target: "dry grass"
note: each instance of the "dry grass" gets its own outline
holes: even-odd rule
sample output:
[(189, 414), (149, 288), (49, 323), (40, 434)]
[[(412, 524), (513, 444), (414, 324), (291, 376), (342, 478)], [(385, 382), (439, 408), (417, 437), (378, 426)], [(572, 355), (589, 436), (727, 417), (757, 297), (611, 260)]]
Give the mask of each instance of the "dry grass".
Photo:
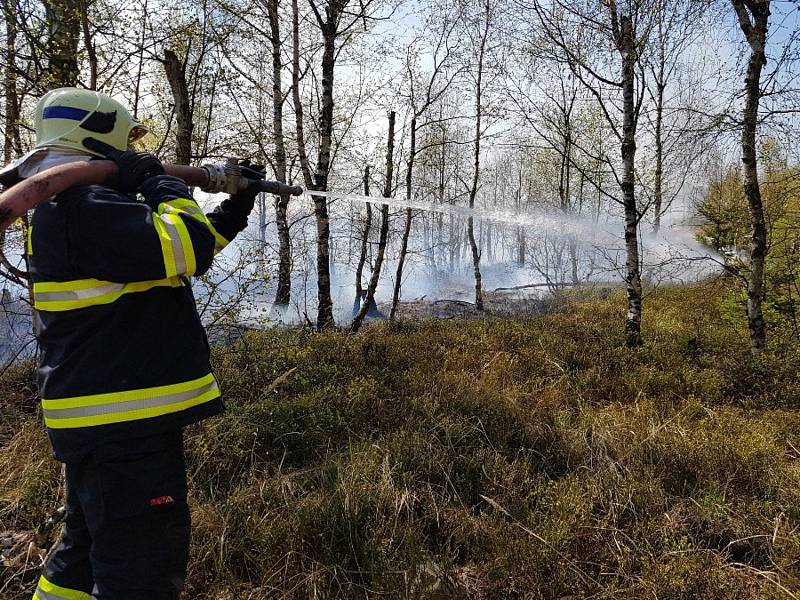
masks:
[[(359, 336), (277, 330), (249, 335), (240, 345), (217, 351), (215, 362), (228, 402), (228, 413), (191, 429), (188, 436), (195, 531), (188, 598), (414, 597), (419, 598), (784, 598), (800, 592), (800, 351), (776, 329), (768, 356), (751, 360), (742, 323), (723, 310), (724, 287), (708, 286), (657, 291), (646, 304), (645, 348), (626, 351), (621, 329), (624, 299), (582, 299), (555, 314), (526, 320), (444, 321), (371, 326)], [(27, 375), (19, 372), (3, 383), (3, 445), (0, 451), (0, 507), (4, 530), (35, 528), (58, 502), (57, 468), (45, 458), (47, 441), (31, 409)]]

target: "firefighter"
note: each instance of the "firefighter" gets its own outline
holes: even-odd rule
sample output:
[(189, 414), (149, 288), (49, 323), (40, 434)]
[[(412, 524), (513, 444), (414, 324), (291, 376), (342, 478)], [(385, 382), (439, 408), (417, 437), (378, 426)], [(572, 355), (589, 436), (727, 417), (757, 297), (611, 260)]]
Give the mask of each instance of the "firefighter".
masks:
[(114, 160), (120, 169), (116, 186), (74, 186), (34, 210), (27, 247), (34, 299), (36, 332), (41, 346), (38, 380), (45, 422), (56, 459), (66, 465), (66, 513), (62, 539), (51, 555), (33, 596), (40, 600), (154, 600), (178, 598), (186, 575), (190, 534), (182, 428), (223, 411), (222, 395), (209, 363), (209, 347), (188, 279), (208, 271), (214, 256), (245, 228), (264, 169), (244, 164), (251, 185), (223, 201), (212, 213), (204, 214), (183, 181), (167, 175), (157, 157), (128, 149), (146, 131), (117, 100), (93, 91), (65, 87), (45, 94), (36, 107), (37, 147), (49, 150), (53, 160), (100, 158)]

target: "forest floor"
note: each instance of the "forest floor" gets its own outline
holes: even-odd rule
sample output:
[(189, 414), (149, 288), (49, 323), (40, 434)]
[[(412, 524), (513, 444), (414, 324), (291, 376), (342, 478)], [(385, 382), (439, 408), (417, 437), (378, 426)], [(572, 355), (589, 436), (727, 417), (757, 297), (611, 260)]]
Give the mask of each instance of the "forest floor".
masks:
[[(447, 319), (370, 324), (359, 334), (280, 329), (248, 333), (238, 345), (215, 349), (214, 364), (228, 403), (226, 414), (190, 428), (186, 434), (194, 533), (186, 599), (332, 598), (516, 598), (715, 599), (800, 597), (800, 347), (778, 326), (770, 330), (770, 350), (757, 360), (750, 357), (742, 306), (731, 302), (728, 284), (720, 281), (688, 287), (657, 290), (645, 298), (644, 347), (631, 351), (623, 346), (624, 295), (577, 298), (544, 315), (510, 319)], [(29, 598), (47, 538), (34, 532), (60, 503), (59, 467), (51, 460), (31, 381), (32, 365), (24, 363), (4, 374), (0, 386), (0, 532), (0, 599)]]
[[(483, 291), (484, 311), (476, 310), (473, 290), (455, 289), (448, 295), (447, 290), (440, 290), (437, 295), (445, 297), (435, 299), (424, 297), (398, 302), (397, 319), (401, 320), (452, 319), (478, 319), (483, 320), (517, 318), (524, 318), (551, 313), (567, 302), (573, 302), (579, 298), (597, 297), (604, 298), (615, 290), (624, 289), (622, 285), (604, 284), (585, 284), (580, 288), (564, 288), (552, 290), (543, 285), (523, 286), (516, 288), (500, 288), (494, 291), (488, 290)], [(385, 315), (390, 314), (391, 302), (377, 304), (378, 309)]]

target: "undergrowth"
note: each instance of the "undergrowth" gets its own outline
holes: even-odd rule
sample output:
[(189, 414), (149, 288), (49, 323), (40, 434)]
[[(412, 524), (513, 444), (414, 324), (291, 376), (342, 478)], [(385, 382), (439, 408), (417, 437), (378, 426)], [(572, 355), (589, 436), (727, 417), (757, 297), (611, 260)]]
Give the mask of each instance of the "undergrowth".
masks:
[[(187, 598), (605, 598), (712, 599), (800, 597), (800, 350), (782, 331), (772, 331), (770, 350), (758, 360), (750, 357), (746, 330), (725, 312), (720, 284), (658, 290), (646, 300), (643, 349), (626, 350), (621, 325), (626, 304), (620, 295), (578, 300), (555, 314), (525, 320), (441, 321), (372, 325), (358, 336), (280, 329), (250, 334), (236, 346), (216, 349), (214, 363), (229, 407), (226, 414), (187, 430), (194, 533)], [(58, 466), (49, 461), (46, 437), (34, 408), (29, 365), (4, 375), (0, 432), (0, 517), (3, 529), (32, 529), (39, 525), (59, 502)]]

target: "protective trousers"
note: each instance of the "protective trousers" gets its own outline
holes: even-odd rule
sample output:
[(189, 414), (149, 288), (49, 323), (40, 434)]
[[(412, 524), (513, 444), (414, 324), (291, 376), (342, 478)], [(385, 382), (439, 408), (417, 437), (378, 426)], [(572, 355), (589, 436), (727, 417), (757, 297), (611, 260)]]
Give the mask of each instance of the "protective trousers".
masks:
[(67, 499), (65, 523), (61, 541), (51, 555), (33, 597), (38, 600), (174, 600), (179, 597), (185, 578), (190, 538), (190, 517), (186, 499), (186, 475), (181, 432), (177, 430), (164, 435), (103, 445), (79, 464), (66, 464)]

